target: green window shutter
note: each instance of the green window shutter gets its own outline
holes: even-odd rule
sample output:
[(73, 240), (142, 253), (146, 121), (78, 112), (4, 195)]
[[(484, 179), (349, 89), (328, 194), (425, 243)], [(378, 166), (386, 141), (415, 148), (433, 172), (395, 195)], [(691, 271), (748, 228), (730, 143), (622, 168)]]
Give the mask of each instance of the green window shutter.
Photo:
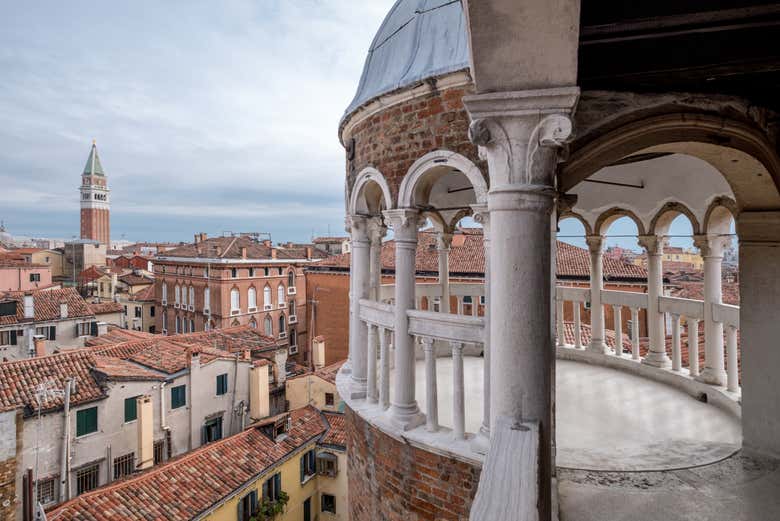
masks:
[(137, 418), (137, 404), (136, 397), (133, 397), (125, 399), (124, 404), (124, 421), (127, 422), (135, 421)]
[(186, 385), (179, 385), (181, 386), (171, 387), (171, 408), (173, 409), (181, 407), (186, 405)]
[(49, 336), (49, 340), (53, 340), (52, 341), (56, 340), (56, 326), (50, 326)]
[(94, 337), (97, 337), (98, 335), (98, 331), (97, 322), (92, 322), (90, 325), (90, 335)]
[(274, 501), (278, 499), (280, 495), (281, 489), (281, 473), (278, 473), (274, 475), (274, 497), (272, 498)]
[(76, 436), (82, 436), (97, 431), (98, 429), (97, 407), (93, 407), (91, 408), (77, 411), (77, 417)]
[(227, 382), (228, 374), (219, 374), (216, 379), (216, 395), (223, 395), (227, 393), (228, 384)]
[(305, 454), (301, 456), (300, 461), (300, 479), (301, 483), (303, 483), (305, 476), (305, 464), (306, 454)]
[(16, 345), (17, 343), (17, 332), (16, 330), (12, 330), (11, 332), (10, 330), (10, 341), (11, 345)]

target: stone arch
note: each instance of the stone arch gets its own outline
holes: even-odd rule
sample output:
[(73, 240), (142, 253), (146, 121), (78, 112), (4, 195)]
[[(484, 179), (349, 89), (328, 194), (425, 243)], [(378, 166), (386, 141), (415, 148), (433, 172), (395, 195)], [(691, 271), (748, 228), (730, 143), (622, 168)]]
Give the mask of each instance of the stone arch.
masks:
[(693, 235), (697, 235), (701, 233), (701, 227), (698, 220), (692, 211), (685, 205), (679, 202), (666, 202), (655, 214), (651, 221), (649, 229), (649, 234), (654, 235), (662, 235), (666, 233), (668, 227), (675, 218), (680, 215), (684, 215), (690, 223), (693, 231)]
[(723, 196), (719, 196), (711, 202), (706, 211), (702, 228), (702, 233), (707, 234), (712, 232), (719, 233), (726, 233), (729, 225), (728, 221), (729, 217), (735, 221), (739, 213), (737, 205), (735, 201), (728, 197)]
[(583, 226), (587, 235), (593, 235), (593, 229), (589, 222), (585, 218), (579, 214), (571, 210), (567, 210), (560, 213), (558, 217), (558, 222), (568, 218), (572, 218), (580, 222)]
[[(563, 192), (570, 189), (602, 168), (631, 155), (642, 152), (666, 152), (688, 154), (708, 162), (721, 173), (732, 188), (738, 206), (755, 208), (780, 207), (780, 158), (774, 146), (767, 138), (767, 133), (754, 125), (722, 115), (714, 115), (701, 112), (672, 112), (647, 116), (637, 110), (634, 117), (630, 114), (623, 118), (627, 123), (614, 125), (615, 119), (587, 130), (573, 145), (571, 155), (559, 172), (559, 185)], [(764, 176), (766, 183), (757, 183), (756, 179)], [(610, 129), (602, 130), (609, 125)]]
[(611, 225), (616, 220), (622, 217), (627, 217), (634, 221), (637, 228), (637, 232), (639, 236), (646, 234), (644, 224), (634, 212), (630, 210), (618, 207), (614, 207), (599, 215), (592, 232), (596, 235), (604, 235), (603, 231)]
[[(394, 208), (392, 195), (388, 184), (385, 178), (380, 171), (373, 167), (365, 167), (358, 175), (352, 189), (349, 201), (348, 212), (353, 215), (363, 212), (367, 212), (373, 214), (377, 214), (383, 209), (390, 209)], [(372, 205), (365, 201), (365, 208), (360, 207), (361, 200), (360, 199), (366, 190), (373, 190)], [(384, 208), (381, 207), (383, 202)]]
[(411, 208), (414, 203), (414, 193), (421, 178), (432, 169), (436, 167), (448, 166), (457, 170), (467, 177), (473, 187), (477, 203), (485, 203), (487, 195), (488, 186), (485, 178), (480, 169), (469, 159), (458, 153), (446, 150), (436, 150), (426, 154), (415, 161), (405, 175), (399, 189), (398, 204), (399, 208)]

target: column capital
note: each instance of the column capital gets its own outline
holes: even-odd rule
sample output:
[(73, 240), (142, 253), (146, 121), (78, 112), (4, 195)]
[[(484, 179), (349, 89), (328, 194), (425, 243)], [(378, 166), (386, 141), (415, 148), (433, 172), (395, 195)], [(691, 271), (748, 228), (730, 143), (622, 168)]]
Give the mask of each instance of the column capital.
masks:
[(381, 244), (382, 239), (384, 238), (387, 232), (387, 228), (382, 217), (380, 216), (376, 216), (369, 218), (367, 225), (367, 234), (372, 245)]
[(437, 232), (437, 250), (440, 252), (449, 252), (450, 250), (453, 238), (453, 233), (443, 232)]
[(695, 235), (693, 239), (694, 246), (700, 250), (702, 257), (707, 258), (722, 258), (726, 249), (731, 245), (732, 240), (730, 236), (710, 235)]
[(423, 347), (424, 352), (432, 352), (434, 347), (434, 339), (431, 337), (422, 336), (424, 337), (420, 337), (420, 341)]
[(345, 229), (349, 232), (353, 243), (367, 243), (369, 240), (369, 224), (371, 217), (359, 215), (348, 215), (345, 219)]
[(654, 235), (643, 235), (638, 237), (638, 244), (643, 248), (644, 248), (647, 254), (653, 256), (663, 254), (663, 250), (669, 240), (665, 237)]
[(604, 237), (600, 235), (590, 235), (585, 238), (589, 249), (592, 254), (601, 254), (603, 250)]
[(398, 242), (417, 242), (417, 232), (423, 221), (422, 217), (419, 211), (415, 209), (408, 208), (402, 209), (385, 210), (382, 214), (394, 233), (394, 239)]
[(571, 136), (573, 125), (570, 117), (579, 98), (579, 89), (575, 87), (558, 88), (482, 94), (463, 97), (463, 101), (472, 121), (469, 128), (469, 139), (486, 155), (489, 166), (491, 186), (519, 184), (524, 185), (538, 185), (552, 187), (554, 183), (554, 174), (559, 152)]
[(490, 214), (487, 203), (471, 204), (472, 214), (475, 221), (480, 224), (483, 228), (483, 237), (487, 240), (490, 224)]

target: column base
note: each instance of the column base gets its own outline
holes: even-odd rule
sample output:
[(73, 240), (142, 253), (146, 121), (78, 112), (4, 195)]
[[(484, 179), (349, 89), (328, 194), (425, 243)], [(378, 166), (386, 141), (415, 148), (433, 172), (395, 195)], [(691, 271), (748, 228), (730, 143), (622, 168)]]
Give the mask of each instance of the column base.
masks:
[(643, 364), (649, 365), (654, 367), (663, 368), (671, 368), (671, 359), (665, 352), (661, 353), (655, 352), (648, 352), (642, 361)]
[(471, 448), (475, 453), (485, 455), (488, 451), (490, 447), (490, 430), (483, 425), (478, 432), (471, 442)]
[(586, 348), (588, 351), (600, 354), (606, 354), (611, 351), (603, 341), (604, 340), (592, 340), (590, 344)]
[(725, 386), (727, 381), (727, 374), (725, 370), (719, 371), (710, 367), (706, 367), (701, 370), (700, 375), (695, 378), (697, 381), (711, 385), (721, 386)]
[(347, 360), (342, 366), (341, 370), (342, 374), (351, 374), (352, 372), (351, 362), (348, 358)]
[(367, 396), (367, 380), (357, 380), (353, 377), (350, 383), (350, 399), (365, 399)]
[(393, 426), (401, 430), (406, 431), (411, 430), (426, 423), (426, 416), (420, 411), (416, 401), (412, 404), (404, 405), (391, 404), (386, 414), (389, 421)]

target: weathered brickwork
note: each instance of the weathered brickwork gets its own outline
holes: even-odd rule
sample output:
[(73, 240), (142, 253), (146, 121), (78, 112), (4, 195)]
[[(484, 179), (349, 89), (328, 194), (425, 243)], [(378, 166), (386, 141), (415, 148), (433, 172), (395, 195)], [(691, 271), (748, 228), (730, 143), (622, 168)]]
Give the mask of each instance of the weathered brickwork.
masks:
[(481, 469), (475, 466), (418, 449), (388, 436), (366, 422), (347, 408), (348, 478), (350, 498), (350, 520), (356, 521), (467, 521), (477, 487)]
[(463, 96), (474, 92), (471, 86), (432, 92), (426, 96), (414, 99), (388, 108), (359, 123), (352, 129), (351, 136), (344, 136), (345, 142), (351, 137), (355, 139), (355, 155), (353, 161), (347, 161), (347, 178), (350, 189), (361, 170), (367, 166), (376, 168), (386, 177), (395, 199), (404, 176), (415, 161), (429, 152), (442, 149), (459, 153), (474, 162), (483, 172), (487, 172), (486, 164), (479, 159), (477, 149), (468, 139), (469, 118), (462, 101)]
[(3, 435), (3, 440), (0, 440), (0, 520), (14, 520), (17, 506), (16, 480), (17, 464), (16, 454), (21, 453), (22, 423), (21, 414), (11, 411), (0, 413), (0, 431)]

